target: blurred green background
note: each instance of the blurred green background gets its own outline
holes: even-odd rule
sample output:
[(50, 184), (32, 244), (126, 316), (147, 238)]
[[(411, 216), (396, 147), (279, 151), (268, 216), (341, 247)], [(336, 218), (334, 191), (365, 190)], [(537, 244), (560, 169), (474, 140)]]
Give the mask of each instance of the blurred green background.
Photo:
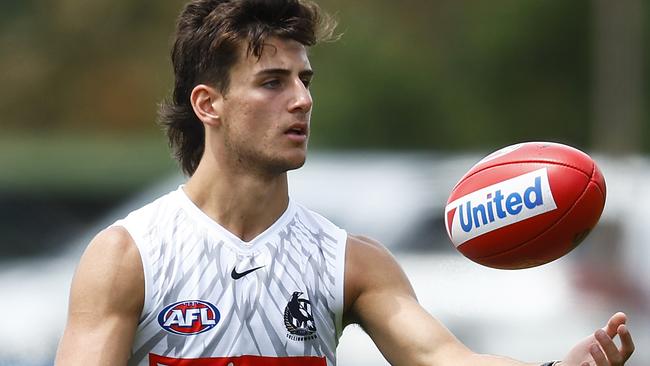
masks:
[[(343, 36), (338, 42), (318, 46), (312, 50), (312, 63), (317, 72), (313, 92), (316, 103), (312, 121), (312, 150), (355, 149), (489, 152), (505, 145), (526, 140), (549, 140), (571, 144), (584, 150), (616, 154), (647, 154), (650, 150), (650, 116), (645, 102), (649, 98), (648, 45), (650, 6), (641, 0), (603, 1), (439, 0), (435, 1), (323, 0), (318, 3), (338, 18)], [(169, 52), (176, 14), (186, 1), (120, 0), (3, 0), (0, 6), (0, 212), (0, 257), (29, 255), (53, 245), (144, 186), (176, 169), (156, 120), (157, 104), (171, 91), (172, 79)]]

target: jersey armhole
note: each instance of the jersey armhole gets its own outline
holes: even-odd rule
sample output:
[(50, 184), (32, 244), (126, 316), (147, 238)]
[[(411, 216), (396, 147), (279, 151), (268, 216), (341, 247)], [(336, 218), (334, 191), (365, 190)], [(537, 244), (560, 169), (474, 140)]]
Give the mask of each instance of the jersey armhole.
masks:
[(122, 227), (129, 233), (139, 252), (143, 269), (144, 285), (144, 301), (142, 310), (138, 324), (142, 324), (151, 314), (151, 305), (152, 301), (151, 296), (152, 295), (151, 272), (152, 271), (150, 262), (143, 245), (143, 240), (139, 234), (124, 220), (117, 220), (112, 226)]
[(347, 241), (347, 232), (344, 230), (340, 230), (337, 242), (338, 242), (336, 255), (335, 276), (335, 293), (336, 297), (335, 310), (336, 342), (337, 346), (343, 330), (344, 293), (345, 283), (345, 261)]

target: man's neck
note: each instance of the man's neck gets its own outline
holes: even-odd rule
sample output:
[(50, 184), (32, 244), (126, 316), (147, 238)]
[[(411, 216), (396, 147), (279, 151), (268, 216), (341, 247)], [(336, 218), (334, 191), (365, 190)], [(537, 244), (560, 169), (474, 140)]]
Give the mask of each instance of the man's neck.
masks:
[(250, 174), (232, 174), (214, 169), (202, 169), (200, 164), (198, 169), (185, 185), (185, 191), (188, 196), (204, 213), (241, 240), (247, 242), (255, 238), (273, 224), (285, 211), (288, 205), (288, 189), (286, 173), (271, 177), (264, 178)]

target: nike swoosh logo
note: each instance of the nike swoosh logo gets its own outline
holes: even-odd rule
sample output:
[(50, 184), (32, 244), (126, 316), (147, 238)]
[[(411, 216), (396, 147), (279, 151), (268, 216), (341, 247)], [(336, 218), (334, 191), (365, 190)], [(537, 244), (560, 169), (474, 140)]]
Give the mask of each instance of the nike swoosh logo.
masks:
[(231, 277), (235, 280), (237, 280), (255, 271), (264, 267), (266, 266), (261, 266), (259, 267), (253, 268), (240, 273), (237, 272), (235, 268), (234, 267), (231, 273)]

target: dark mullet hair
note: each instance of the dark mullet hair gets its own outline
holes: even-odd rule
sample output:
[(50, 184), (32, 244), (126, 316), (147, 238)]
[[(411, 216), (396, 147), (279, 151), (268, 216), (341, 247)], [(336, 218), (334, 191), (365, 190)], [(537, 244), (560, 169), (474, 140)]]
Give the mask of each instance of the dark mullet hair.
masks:
[(217, 88), (223, 93), (227, 93), (230, 81), (229, 74), (233, 65), (239, 61), (240, 47), (247, 47), (247, 55), (260, 57), (266, 40), (270, 37), (276, 37), (294, 40), (308, 47), (313, 46), (322, 41), (334, 39), (333, 33), (336, 23), (332, 17), (320, 11), (319, 6), (308, 0), (194, 0), (187, 4), (178, 19), (174, 43), (171, 54), (175, 80), (172, 97), (161, 103), (159, 111), (159, 123), (165, 131), (169, 140), (169, 144), (184, 173), (189, 176), (193, 175), (202, 157), (205, 147), (205, 132), (203, 124), (194, 113), (190, 100), (191, 92), (196, 85), (207, 84)]

